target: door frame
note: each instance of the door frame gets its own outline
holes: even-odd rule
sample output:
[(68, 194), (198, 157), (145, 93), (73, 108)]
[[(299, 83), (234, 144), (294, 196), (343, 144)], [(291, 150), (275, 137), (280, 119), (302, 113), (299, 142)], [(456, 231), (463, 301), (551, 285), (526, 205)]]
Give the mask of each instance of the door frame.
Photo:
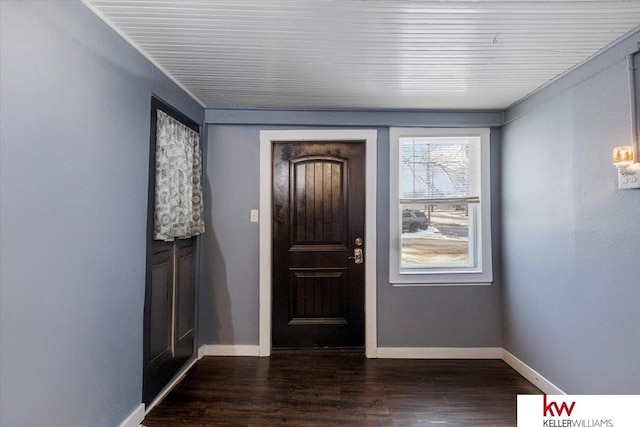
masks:
[(270, 357), (272, 345), (271, 335), (272, 323), (272, 150), (274, 142), (301, 141), (334, 142), (365, 141), (365, 317), (365, 346), (366, 358), (377, 358), (377, 282), (376, 278), (377, 264), (376, 250), (377, 176), (377, 129), (345, 129), (331, 130), (299, 129), (297, 130), (270, 130), (260, 131), (260, 244), (259, 289), (259, 357)]

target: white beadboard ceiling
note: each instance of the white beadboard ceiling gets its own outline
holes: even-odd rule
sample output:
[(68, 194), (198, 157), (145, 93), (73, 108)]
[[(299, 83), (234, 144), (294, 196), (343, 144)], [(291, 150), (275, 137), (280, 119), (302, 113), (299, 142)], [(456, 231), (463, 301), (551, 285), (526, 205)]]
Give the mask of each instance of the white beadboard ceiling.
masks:
[(504, 109), (555, 77), (583, 61), (640, 24), (640, 0), (556, 1), (488, 0), (393, 1), (361, 0), (181, 0), (84, 0), (84, 2), (209, 108), (346, 109)]

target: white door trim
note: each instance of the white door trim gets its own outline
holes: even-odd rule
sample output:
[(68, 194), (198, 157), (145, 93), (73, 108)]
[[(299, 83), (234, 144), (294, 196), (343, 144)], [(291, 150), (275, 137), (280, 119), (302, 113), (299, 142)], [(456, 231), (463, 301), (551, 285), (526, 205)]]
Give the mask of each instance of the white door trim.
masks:
[(259, 284), (260, 292), (259, 325), (259, 356), (264, 357), (269, 356), (271, 352), (272, 265), (272, 146), (275, 141), (365, 141), (366, 158), (365, 193), (365, 248), (365, 339), (366, 357), (377, 358), (377, 333), (376, 250), (377, 169), (377, 131), (372, 129), (318, 130), (301, 129), (295, 130), (261, 131), (260, 138), (260, 274)]

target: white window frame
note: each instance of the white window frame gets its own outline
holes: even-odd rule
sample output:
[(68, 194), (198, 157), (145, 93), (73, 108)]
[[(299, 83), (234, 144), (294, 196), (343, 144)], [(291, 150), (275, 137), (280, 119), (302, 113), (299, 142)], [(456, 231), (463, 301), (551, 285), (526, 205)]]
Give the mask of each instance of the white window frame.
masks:
[[(493, 282), (492, 269), (491, 208), (490, 157), (490, 128), (403, 128), (391, 127), (390, 132), (390, 283), (395, 286), (489, 285)], [(471, 210), (477, 210), (477, 215), (469, 215), (469, 245), (475, 252), (476, 265), (467, 266), (456, 265), (451, 267), (446, 265), (416, 268), (412, 267), (401, 267), (401, 245), (402, 221), (400, 201), (401, 166), (400, 139), (407, 137), (463, 137), (467, 136), (480, 137), (480, 201), (478, 205), (470, 205)]]

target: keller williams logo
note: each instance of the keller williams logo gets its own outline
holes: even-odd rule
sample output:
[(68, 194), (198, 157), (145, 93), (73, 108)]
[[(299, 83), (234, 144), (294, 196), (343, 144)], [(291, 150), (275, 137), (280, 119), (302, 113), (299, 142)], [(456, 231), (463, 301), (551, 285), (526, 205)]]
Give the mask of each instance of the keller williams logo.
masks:
[(547, 396), (546, 393), (543, 397), (543, 416), (562, 416), (565, 411), (567, 416), (571, 416), (574, 409), (576, 403), (575, 401), (568, 405), (567, 406), (567, 402), (562, 402), (559, 406), (557, 402), (547, 402)]

